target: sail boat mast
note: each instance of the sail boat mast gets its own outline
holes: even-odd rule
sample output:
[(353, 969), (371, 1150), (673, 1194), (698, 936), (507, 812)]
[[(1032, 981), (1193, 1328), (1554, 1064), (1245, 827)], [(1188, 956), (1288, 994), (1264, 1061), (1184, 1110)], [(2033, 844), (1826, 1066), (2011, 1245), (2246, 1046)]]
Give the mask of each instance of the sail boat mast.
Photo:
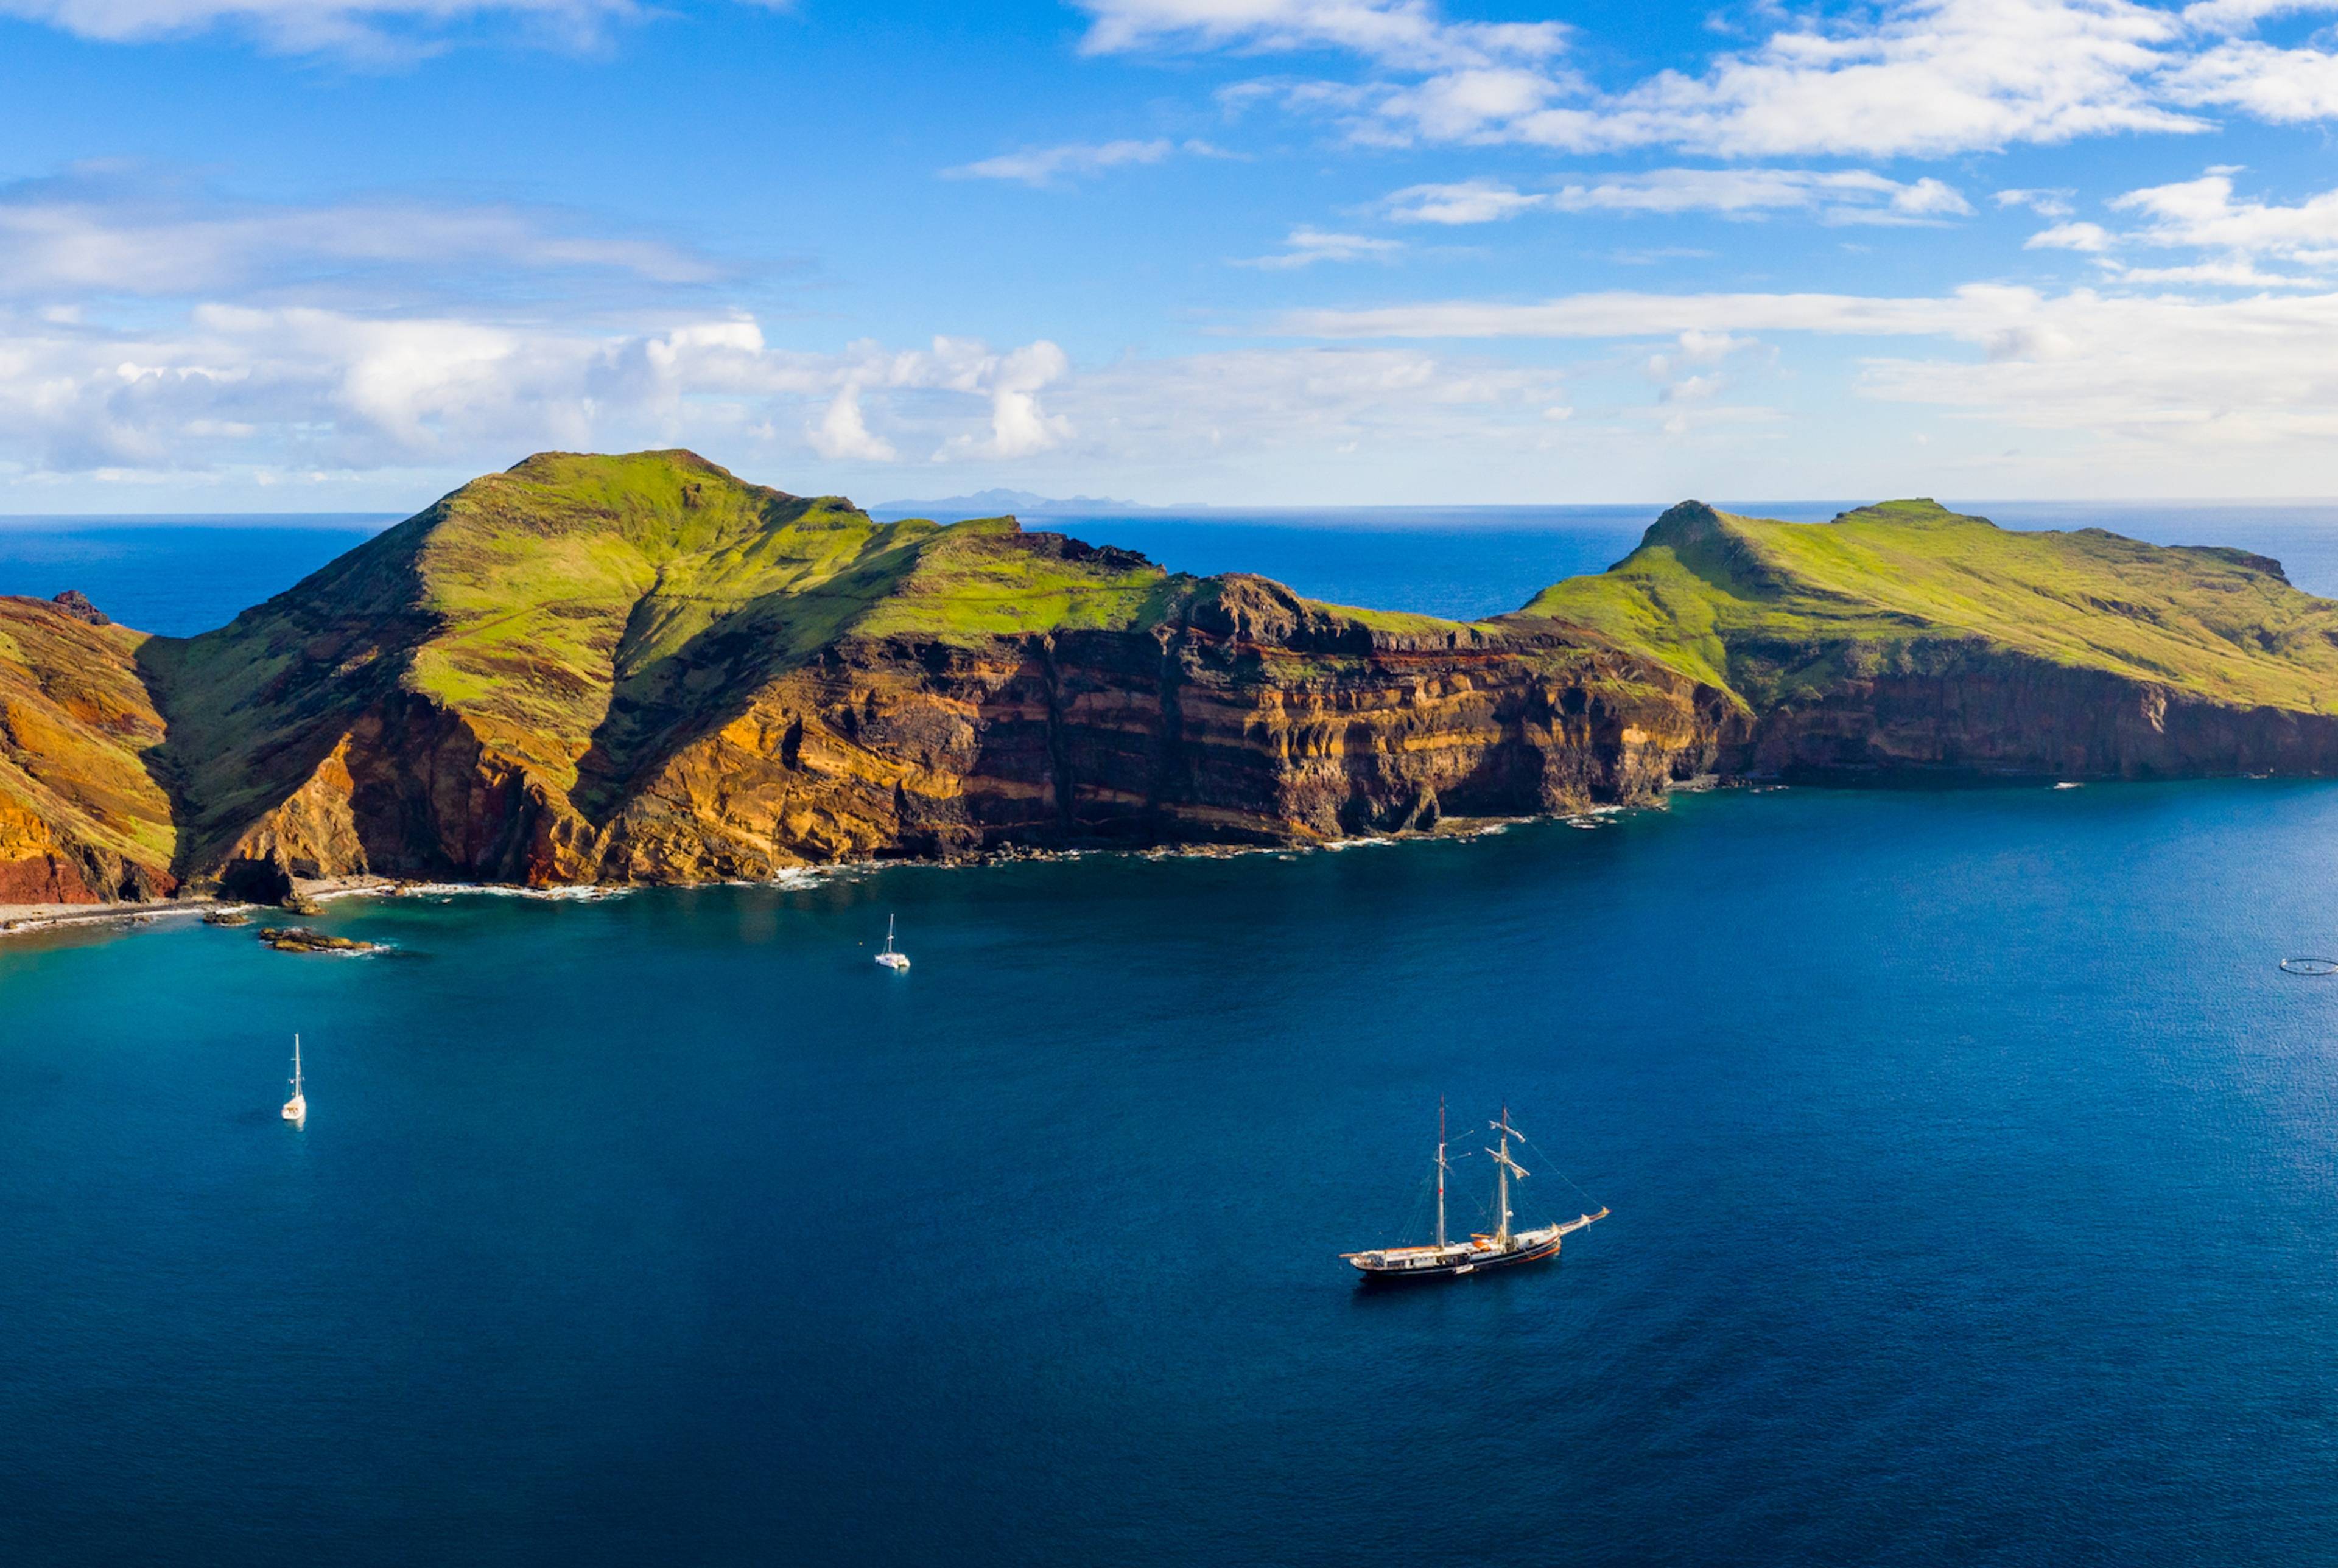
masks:
[(1437, 1217), (1435, 1244), (1440, 1250), (1448, 1245), (1446, 1218), (1446, 1180), (1448, 1169), (1447, 1147), (1446, 1110), (1444, 1098), (1439, 1096), (1439, 1132), (1437, 1155)]
[(1508, 1183), (1510, 1161), (1508, 1147), (1507, 1107), (1504, 1106), (1501, 1120), (1502, 1135), (1498, 1161), (1498, 1242), (1505, 1243), (1509, 1240), (1511, 1212), (1508, 1194)]
[(1522, 1178), (1528, 1174), (1513, 1161), (1508, 1149), (1509, 1140), (1516, 1131), (1508, 1125), (1506, 1104), (1499, 1121), (1489, 1125), (1500, 1133), (1499, 1149), (1485, 1151), (1495, 1159), (1498, 1174), (1497, 1210), (1498, 1223), (1495, 1240), (1498, 1244), (1507, 1246), (1511, 1238), (1510, 1221), (1512, 1217), (1508, 1192), (1509, 1178), (1514, 1174)]

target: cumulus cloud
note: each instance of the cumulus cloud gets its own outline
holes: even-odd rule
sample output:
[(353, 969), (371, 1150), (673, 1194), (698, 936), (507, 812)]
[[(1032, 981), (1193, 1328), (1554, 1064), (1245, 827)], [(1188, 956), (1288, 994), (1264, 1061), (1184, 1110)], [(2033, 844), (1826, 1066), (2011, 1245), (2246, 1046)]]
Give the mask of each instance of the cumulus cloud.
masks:
[(740, 316), (595, 334), (548, 323), (445, 317), (380, 318), (321, 308), (201, 304), (166, 329), (106, 328), (52, 313), (0, 313), (0, 466), (48, 473), (130, 468), (185, 471), (246, 464), (350, 469), (491, 463), (513, 447), (630, 446), (775, 427), (776, 415), (820, 407), (803, 428), (808, 447), (830, 459), (889, 463), (899, 455), (895, 440), (873, 428), (863, 399), (887, 396), (896, 436), (928, 440), (944, 459), (1016, 457), (1048, 449), (1071, 435), (1070, 422), (1042, 406), (1042, 393), (1069, 370), (1060, 348), (1043, 340), (999, 353), (977, 341), (939, 337), (923, 349), (891, 349), (866, 341), (827, 354), (772, 348), (753, 318)]
[(2274, 123), (2296, 123), (2338, 116), (2338, 54), (2308, 46), (2281, 48), (2254, 39), (2229, 41), (2186, 62), (2166, 78), (2166, 88), (2173, 101), (2186, 105), (2232, 107)]
[(2203, 131), (2209, 123), (2162, 101), (2155, 78), (2184, 62), (2194, 34), (2176, 14), (2132, 0), (1897, 0), (1835, 17), (1798, 17), (1752, 48), (1719, 53), (1700, 72), (1665, 71), (1615, 91), (1598, 92), (1560, 59), (1567, 34), (1450, 21), (1426, 0), (1087, 0), (1097, 17), (1090, 48), (1348, 49), (1369, 67), (1362, 82), (1272, 82), (1252, 90), (1298, 109), (1331, 113), (1364, 142), (1511, 143), (1583, 152), (1662, 145), (1738, 159), (1834, 153), (1892, 156), (1950, 153), (2116, 132)]
[(1970, 214), (1972, 208), (1961, 194), (1937, 178), (1901, 183), (1867, 171), (1725, 169), (1672, 169), (1596, 177), (1564, 178), (1554, 189), (1524, 192), (1491, 180), (1412, 186), (1387, 198), (1390, 216), (1400, 221), (1463, 225), (1508, 219), (1530, 211), (1669, 214), (1706, 211), (1734, 217), (1756, 217), (1777, 211), (1817, 211), (1827, 221), (1842, 223), (1917, 223)]
[(2269, 256), (2324, 264), (2338, 260), (2338, 190), (2324, 192), (2291, 206), (2235, 197), (2235, 183), (2230, 172), (2214, 172), (2197, 180), (2133, 191), (2110, 201), (2112, 209), (2142, 213), (2150, 220), (2129, 238), (2146, 245), (2223, 250), (2240, 256)]
[(1353, 441), (1486, 450), (1538, 440), (1566, 404), (1557, 372), (1394, 348), (1289, 347), (1121, 361), (1084, 370), (1045, 338), (1007, 349), (952, 336), (908, 348), (861, 340), (828, 352), (775, 347), (754, 318), (732, 316), (595, 333), (550, 323), (444, 317), (384, 319), (319, 308), (203, 305), (163, 328), (104, 328), (0, 307), (0, 481), (72, 475), (128, 479), (241, 473), (476, 472), (536, 448), (614, 449), (678, 444), (759, 452), (779, 472), (811, 457), (861, 468), (912, 461), (996, 465), (1060, 456), (1112, 464), (1197, 462), (1239, 454), (1322, 455)]
[(1037, 394), (1069, 373), (1069, 359), (1056, 344), (1042, 340), (1002, 356), (989, 354), (977, 345), (937, 338), (935, 358), (947, 365), (943, 384), (957, 391), (987, 396), (992, 403), (989, 436), (955, 436), (933, 455), (935, 462), (958, 457), (1017, 458), (1030, 456), (1057, 446), (1075, 434), (1071, 419), (1042, 409)]
[(891, 444), (873, 435), (867, 427), (860, 402), (859, 383), (848, 381), (835, 394), (817, 424), (807, 432), (811, 447), (823, 457), (837, 460), (889, 463), (898, 460), (898, 451)]
[[(2107, 274), (2127, 283), (2187, 284), (2214, 287), (2292, 288), (2315, 286), (2315, 277), (2268, 270), (2258, 263), (2270, 259), (2315, 270), (2338, 267), (2338, 191), (2326, 191), (2290, 205), (2236, 196), (2233, 171), (2218, 169), (2195, 180), (2136, 190), (2115, 198), (2107, 204), (2114, 211), (2141, 215), (2141, 224), (2120, 231), (2084, 220), (2063, 221), (2029, 237), (2027, 249), (2065, 249), (2095, 255)], [(2147, 268), (2116, 260), (2107, 253), (2137, 247), (2223, 253), (2213, 260)]]
[(1404, 248), (1400, 241), (1341, 232), (1328, 231), (1306, 225), (1294, 226), (1283, 241), (1283, 250), (1262, 257), (1239, 260), (1233, 265), (1269, 270), (1294, 270), (1327, 261), (1339, 262), (1371, 259), (1386, 260)]

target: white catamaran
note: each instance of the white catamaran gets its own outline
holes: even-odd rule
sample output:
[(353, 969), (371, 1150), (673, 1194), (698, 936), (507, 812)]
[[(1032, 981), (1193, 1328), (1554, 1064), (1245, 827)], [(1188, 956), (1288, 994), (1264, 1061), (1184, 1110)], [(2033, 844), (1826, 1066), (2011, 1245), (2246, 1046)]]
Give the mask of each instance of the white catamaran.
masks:
[(281, 1111), (282, 1119), (298, 1123), (305, 1121), (306, 1106), (300, 1052), (300, 1037), (296, 1033), (292, 1076), (290, 1080), (291, 1096), (284, 1104)]
[(1567, 1221), (1523, 1230), (1512, 1230), (1509, 1185), (1512, 1179), (1525, 1180), (1528, 1174), (1510, 1155), (1510, 1139), (1523, 1137), (1508, 1122), (1507, 1107), (1490, 1128), (1500, 1135), (1498, 1148), (1484, 1150), (1497, 1166), (1496, 1229), (1491, 1234), (1474, 1234), (1466, 1241), (1448, 1240), (1446, 1216), (1447, 1141), (1444, 1103), (1440, 1099), (1435, 1169), (1437, 1187), (1436, 1231), (1433, 1244), (1350, 1253), (1341, 1256), (1370, 1279), (1449, 1278), (1557, 1256), (1563, 1238), (1607, 1216), (1607, 1207)]
[(910, 965), (910, 960), (906, 955), (896, 951), (894, 944), (894, 917), (889, 914), (888, 936), (884, 951), (875, 956), (875, 962), (897, 972), (907, 970)]

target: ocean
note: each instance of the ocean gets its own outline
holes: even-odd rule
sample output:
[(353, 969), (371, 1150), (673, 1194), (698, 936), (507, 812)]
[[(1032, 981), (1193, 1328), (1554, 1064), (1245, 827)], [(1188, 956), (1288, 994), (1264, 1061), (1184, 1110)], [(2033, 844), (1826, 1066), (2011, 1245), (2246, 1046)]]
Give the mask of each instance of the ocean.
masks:
[[(1927, 791), (1723, 790), (1591, 830), (1528, 823), (1478, 838), (1209, 859), (1103, 855), (970, 869), (906, 867), (585, 900), (472, 894), (336, 902), (318, 925), (392, 946), (365, 959), (270, 954), (245, 930), (179, 923), (0, 943), (0, 1561), (34, 1564), (2292, 1564), (2338, 1553), (2338, 981), (2284, 975), (2281, 957), (2338, 953), (2338, 789), (2250, 781)], [(1472, 612), (1520, 601), (1553, 562), (1613, 560), (1653, 509), (1626, 517), (1129, 519), (1108, 537), (1193, 570), (1250, 565), (1328, 597)], [(192, 632), (315, 566), (367, 526), (330, 521), (296, 529), (0, 524), (0, 593), (80, 586), (126, 620)], [(1339, 1252), (1400, 1240), (1420, 1218), (1440, 1095), (1455, 1119), (1455, 1228), (1480, 1225), (1492, 1174), (1479, 1130), (1504, 1107), (1529, 1135), (1522, 1217), (1613, 1209), (1550, 1264), (1409, 1289), (1361, 1290)], [(2281, 555), (2301, 584), (2338, 592), (2338, 508), (2126, 512), (2120, 531)], [(277, 1116), (292, 1034), (302, 1034), (311, 1114), (297, 1130)], [(915, 967), (894, 976), (869, 962), (892, 916)]]

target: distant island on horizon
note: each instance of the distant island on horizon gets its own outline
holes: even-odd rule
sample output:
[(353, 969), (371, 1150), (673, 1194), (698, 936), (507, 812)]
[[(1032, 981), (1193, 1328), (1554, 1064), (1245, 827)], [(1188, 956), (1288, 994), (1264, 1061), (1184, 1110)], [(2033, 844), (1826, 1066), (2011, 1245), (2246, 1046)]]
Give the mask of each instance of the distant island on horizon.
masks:
[(882, 521), (840, 497), (804, 497), (744, 482), (687, 451), (610, 456), (546, 453), (468, 484), (212, 632), (169, 639), (115, 625), (84, 598), (0, 598), (0, 905), (152, 900), (203, 892), (282, 900), (308, 880), (364, 876), (549, 886), (761, 880), (800, 865), (1091, 845), (1306, 844), (1656, 799), (1684, 782), (1774, 777), (1842, 781), (2338, 773), (2338, 604), (2293, 588), (2276, 562), (2236, 549), (2150, 546), (2100, 529), (2017, 533), (1918, 498), (1853, 509), (1823, 524), (1761, 521), (1688, 501), (1665, 510), (1608, 572), (1556, 582), (1515, 612), (1472, 622), (1328, 604), (1249, 573), (1197, 577), (1007, 519)]

